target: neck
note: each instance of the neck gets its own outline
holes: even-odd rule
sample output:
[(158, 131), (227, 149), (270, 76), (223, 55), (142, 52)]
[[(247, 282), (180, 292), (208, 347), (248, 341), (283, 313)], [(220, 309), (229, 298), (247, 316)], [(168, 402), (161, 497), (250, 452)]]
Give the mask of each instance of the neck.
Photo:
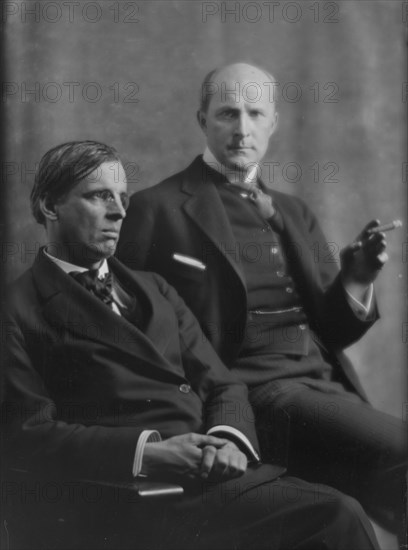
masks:
[(89, 258), (89, 250), (81, 250), (75, 247), (75, 250), (68, 248), (57, 242), (49, 242), (45, 249), (49, 255), (57, 259), (79, 267), (82, 267), (90, 270), (99, 269), (105, 259), (95, 259)]
[(251, 164), (249, 169), (247, 169), (242, 166), (235, 166), (229, 167), (221, 163), (213, 154), (207, 146), (203, 156), (203, 161), (212, 168), (226, 177), (229, 183), (246, 187), (247, 186), (253, 186), (257, 179), (258, 168), (256, 164)]

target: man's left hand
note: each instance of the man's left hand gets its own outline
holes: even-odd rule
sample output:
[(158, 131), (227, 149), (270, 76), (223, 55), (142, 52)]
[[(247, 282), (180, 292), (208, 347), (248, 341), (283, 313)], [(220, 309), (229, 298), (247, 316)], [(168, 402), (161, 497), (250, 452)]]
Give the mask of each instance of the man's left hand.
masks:
[(363, 230), (357, 237), (354, 243), (345, 247), (340, 254), (342, 279), (345, 286), (350, 285), (358, 285), (368, 287), (377, 277), (381, 269), (388, 259), (386, 251), (386, 241), (384, 233), (376, 233), (370, 234), (369, 230), (379, 226), (380, 224), (379, 220), (373, 220), (365, 226)]
[(224, 481), (242, 476), (246, 470), (248, 462), (246, 455), (232, 442), (228, 442), (223, 447), (219, 448), (209, 445), (204, 447), (201, 466), (201, 477), (213, 481)]

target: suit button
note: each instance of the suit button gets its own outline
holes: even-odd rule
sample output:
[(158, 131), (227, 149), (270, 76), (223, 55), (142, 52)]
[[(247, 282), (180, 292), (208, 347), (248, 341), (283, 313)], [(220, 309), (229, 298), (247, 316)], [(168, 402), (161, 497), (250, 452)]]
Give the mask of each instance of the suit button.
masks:
[(186, 394), (190, 392), (191, 390), (191, 386), (187, 384), (181, 384), (179, 387), (179, 391)]
[(283, 278), (285, 274), (283, 271), (277, 271), (276, 274), (279, 278)]
[(298, 325), (300, 330), (305, 330), (307, 328), (305, 324), (302, 324)]
[(285, 289), (287, 293), (293, 293), (293, 288), (291, 287), (286, 287), (286, 289)]

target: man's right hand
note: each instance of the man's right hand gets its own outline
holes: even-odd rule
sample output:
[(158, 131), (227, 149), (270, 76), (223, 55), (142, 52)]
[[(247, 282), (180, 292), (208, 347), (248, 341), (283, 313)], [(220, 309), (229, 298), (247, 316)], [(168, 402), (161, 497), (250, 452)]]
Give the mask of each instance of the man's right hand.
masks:
[(230, 443), (228, 440), (209, 435), (198, 434), (194, 433), (186, 434), (175, 436), (163, 441), (152, 443), (147, 443), (144, 448), (142, 470), (140, 472), (146, 475), (165, 474), (175, 474), (185, 476), (192, 478), (196, 477), (200, 477), (202, 471), (203, 451), (204, 447), (211, 447), (217, 449), (221, 449)]

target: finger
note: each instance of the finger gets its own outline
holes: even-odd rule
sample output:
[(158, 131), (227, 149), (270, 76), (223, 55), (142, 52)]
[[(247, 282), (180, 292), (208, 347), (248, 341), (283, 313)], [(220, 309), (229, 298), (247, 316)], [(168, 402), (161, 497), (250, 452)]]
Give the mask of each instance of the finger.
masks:
[(205, 479), (208, 477), (214, 465), (214, 461), (217, 453), (217, 449), (212, 446), (205, 446), (202, 451), (202, 460), (200, 470), (200, 476)]
[(353, 243), (344, 247), (340, 252), (340, 258), (342, 263), (346, 263), (352, 260), (353, 256), (357, 252), (361, 249), (363, 245), (363, 241), (357, 241)]
[(236, 478), (241, 476), (245, 473), (247, 466), (247, 459), (244, 453), (240, 451), (233, 451), (222, 456), (223, 451), (219, 451), (217, 455), (217, 460), (219, 457), (219, 466), (215, 467), (214, 469), (218, 474), (221, 479), (229, 479)]
[(358, 250), (362, 248), (363, 244), (363, 240), (358, 240), (343, 248), (341, 252), (342, 256), (349, 256), (353, 254)]
[(227, 454), (229, 454), (222, 450), (218, 450), (214, 458), (214, 463), (211, 472), (211, 479), (216, 480), (214, 479), (220, 480), (228, 477), (229, 461)]
[(377, 261), (380, 267), (380, 268), (387, 262), (389, 258), (387, 253), (385, 252), (383, 252), (377, 256)]
[(367, 224), (366, 225), (360, 233), (357, 238), (359, 240), (365, 240), (369, 238), (371, 234), (370, 230), (380, 226), (380, 220), (376, 219), (372, 220)]
[(387, 243), (385, 235), (386, 234), (381, 233), (375, 234), (370, 236), (368, 240), (364, 241), (362, 247), (365, 253), (371, 255), (376, 255), (380, 253), (386, 249)]
[(228, 443), (227, 439), (220, 438), (210, 435), (192, 433), (190, 436), (190, 442), (197, 446), (203, 447), (207, 445), (213, 446), (217, 448), (221, 448)]

